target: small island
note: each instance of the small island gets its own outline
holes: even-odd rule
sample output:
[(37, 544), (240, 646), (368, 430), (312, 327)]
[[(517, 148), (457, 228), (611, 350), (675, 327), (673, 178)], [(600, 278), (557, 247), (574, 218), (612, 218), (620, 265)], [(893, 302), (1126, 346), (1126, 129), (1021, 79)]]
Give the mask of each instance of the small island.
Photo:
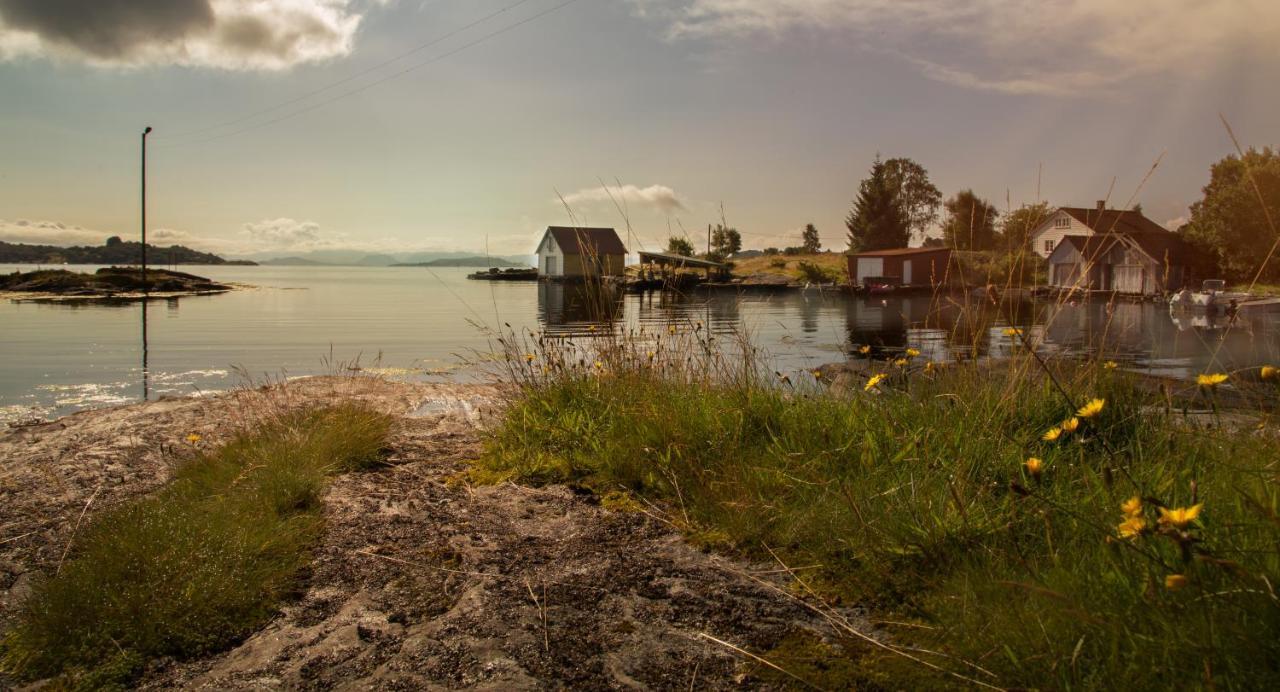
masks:
[(74, 272), (58, 269), (0, 274), (0, 294), (13, 299), (105, 299), (138, 300), (148, 297), (163, 298), (224, 293), (234, 288), (229, 285), (218, 283), (210, 279), (186, 273), (159, 269), (148, 269), (144, 286), (141, 269), (134, 267), (112, 267), (100, 269), (93, 273)]

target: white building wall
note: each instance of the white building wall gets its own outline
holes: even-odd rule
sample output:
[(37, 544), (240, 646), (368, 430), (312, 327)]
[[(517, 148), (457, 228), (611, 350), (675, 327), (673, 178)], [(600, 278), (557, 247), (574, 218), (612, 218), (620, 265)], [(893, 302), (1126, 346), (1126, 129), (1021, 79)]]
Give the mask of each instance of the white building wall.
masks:
[[(1030, 248), (1042, 257), (1047, 258), (1052, 251), (1061, 241), (1063, 237), (1070, 235), (1091, 236), (1094, 232), (1069, 214), (1058, 211), (1043, 222), (1031, 235)], [(1067, 219), (1067, 227), (1057, 227), (1058, 220), (1063, 218)], [(1051, 246), (1045, 242), (1051, 240)]]
[[(537, 267), (540, 276), (550, 276), (559, 277), (564, 275), (564, 257), (554, 237), (550, 232), (546, 232), (537, 250)], [(552, 258), (555, 266), (548, 273), (548, 258)]]

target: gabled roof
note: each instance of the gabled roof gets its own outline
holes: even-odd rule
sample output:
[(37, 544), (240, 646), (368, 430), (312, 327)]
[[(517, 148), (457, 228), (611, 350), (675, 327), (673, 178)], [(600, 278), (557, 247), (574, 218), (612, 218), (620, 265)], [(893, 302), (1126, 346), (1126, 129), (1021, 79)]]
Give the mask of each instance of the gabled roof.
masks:
[(1096, 233), (1107, 233), (1111, 232), (1132, 234), (1137, 233), (1169, 233), (1163, 227), (1136, 211), (1108, 209), (1063, 207), (1058, 210), (1066, 213)]
[(626, 248), (613, 228), (580, 228), (556, 226), (550, 226), (547, 230), (553, 237), (563, 253), (567, 255), (607, 255), (626, 254)]
[(1125, 233), (1101, 234), (1089, 236), (1073, 235), (1064, 236), (1050, 255), (1050, 260), (1063, 245), (1072, 247), (1087, 260), (1096, 260), (1118, 245), (1134, 248), (1145, 254), (1152, 260), (1161, 264), (1180, 265), (1196, 265), (1197, 259), (1195, 251), (1185, 240), (1175, 233), (1162, 230), (1156, 233)]

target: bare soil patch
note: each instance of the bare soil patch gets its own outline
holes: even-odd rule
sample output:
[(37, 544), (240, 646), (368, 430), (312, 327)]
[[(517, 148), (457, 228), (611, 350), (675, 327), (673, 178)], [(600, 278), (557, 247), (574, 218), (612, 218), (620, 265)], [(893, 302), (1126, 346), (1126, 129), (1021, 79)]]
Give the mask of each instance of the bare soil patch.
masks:
[(799, 601), (777, 590), (776, 569), (735, 563), (700, 552), (653, 515), (605, 509), (594, 494), (562, 486), (531, 488), (508, 484), (475, 488), (458, 479), (479, 450), (481, 425), (497, 412), (498, 391), (488, 386), (404, 384), (369, 378), (311, 378), (280, 387), (90, 411), (42, 425), (14, 429), (0, 435), (0, 621), (8, 621), (35, 578), (55, 570), (79, 522), (91, 520), (95, 511), (163, 484), (191, 434), (202, 436), (198, 444), (214, 444), (276, 407), (304, 406), (339, 397), (356, 397), (401, 417), (385, 467), (335, 478), (325, 500), (327, 527), (303, 589), (269, 626), (220, 656), (194, 661), (162, 661), (149, 671), (141, 686), (231, 689), (351, 687), (389, 689), (456, 688), (725, 688), (760, 682), (742, 656), (704, 636), (708, 635), (754, 652), (766, 652), (801, 632), (828, 638), (829, 627)]

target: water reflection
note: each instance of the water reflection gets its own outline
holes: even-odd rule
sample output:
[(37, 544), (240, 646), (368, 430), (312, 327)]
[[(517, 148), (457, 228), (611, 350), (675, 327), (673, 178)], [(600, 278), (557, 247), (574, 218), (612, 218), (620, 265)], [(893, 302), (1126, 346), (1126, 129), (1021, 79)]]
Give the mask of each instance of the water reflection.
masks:
[[(802, 367), (854, 354), (867, 345), (875, 355), (893, 355), (909, 347), (920, 349), (924, 358), (941, 362), (1007, 358), (1023, 347), (1020, 338), (1008, 330), (1015, 327), (1030, 337), (1042, 353), (1076, 357), (1105, 357), (1125, 364), (1184, 378), (1209, 368), (1230, 370), (1280, 361), (1280, 330), (1273, 317), (1239, 318), (1229, 325), (1226, 318), (1170, 314), (1165, 304), (1094, 301), (1059, 303), (1024, 300), (995, 301), (984, 295), (965, 294), (861, 296), (797, 292), (759, 294), (720, 292), (616, 294), (573, 285), (543, 284), (539, 285), (539, 314), (547, 333), (569, 337), (599, 333), (600, 328), (651, 327), (651, 332), (670, 324), (704, 324), (716, 334), (747, 330), (777, 358), (780, 368), (804, 361)], [(823, 338), (828, 332), (843, 335), (829, 347)]]

